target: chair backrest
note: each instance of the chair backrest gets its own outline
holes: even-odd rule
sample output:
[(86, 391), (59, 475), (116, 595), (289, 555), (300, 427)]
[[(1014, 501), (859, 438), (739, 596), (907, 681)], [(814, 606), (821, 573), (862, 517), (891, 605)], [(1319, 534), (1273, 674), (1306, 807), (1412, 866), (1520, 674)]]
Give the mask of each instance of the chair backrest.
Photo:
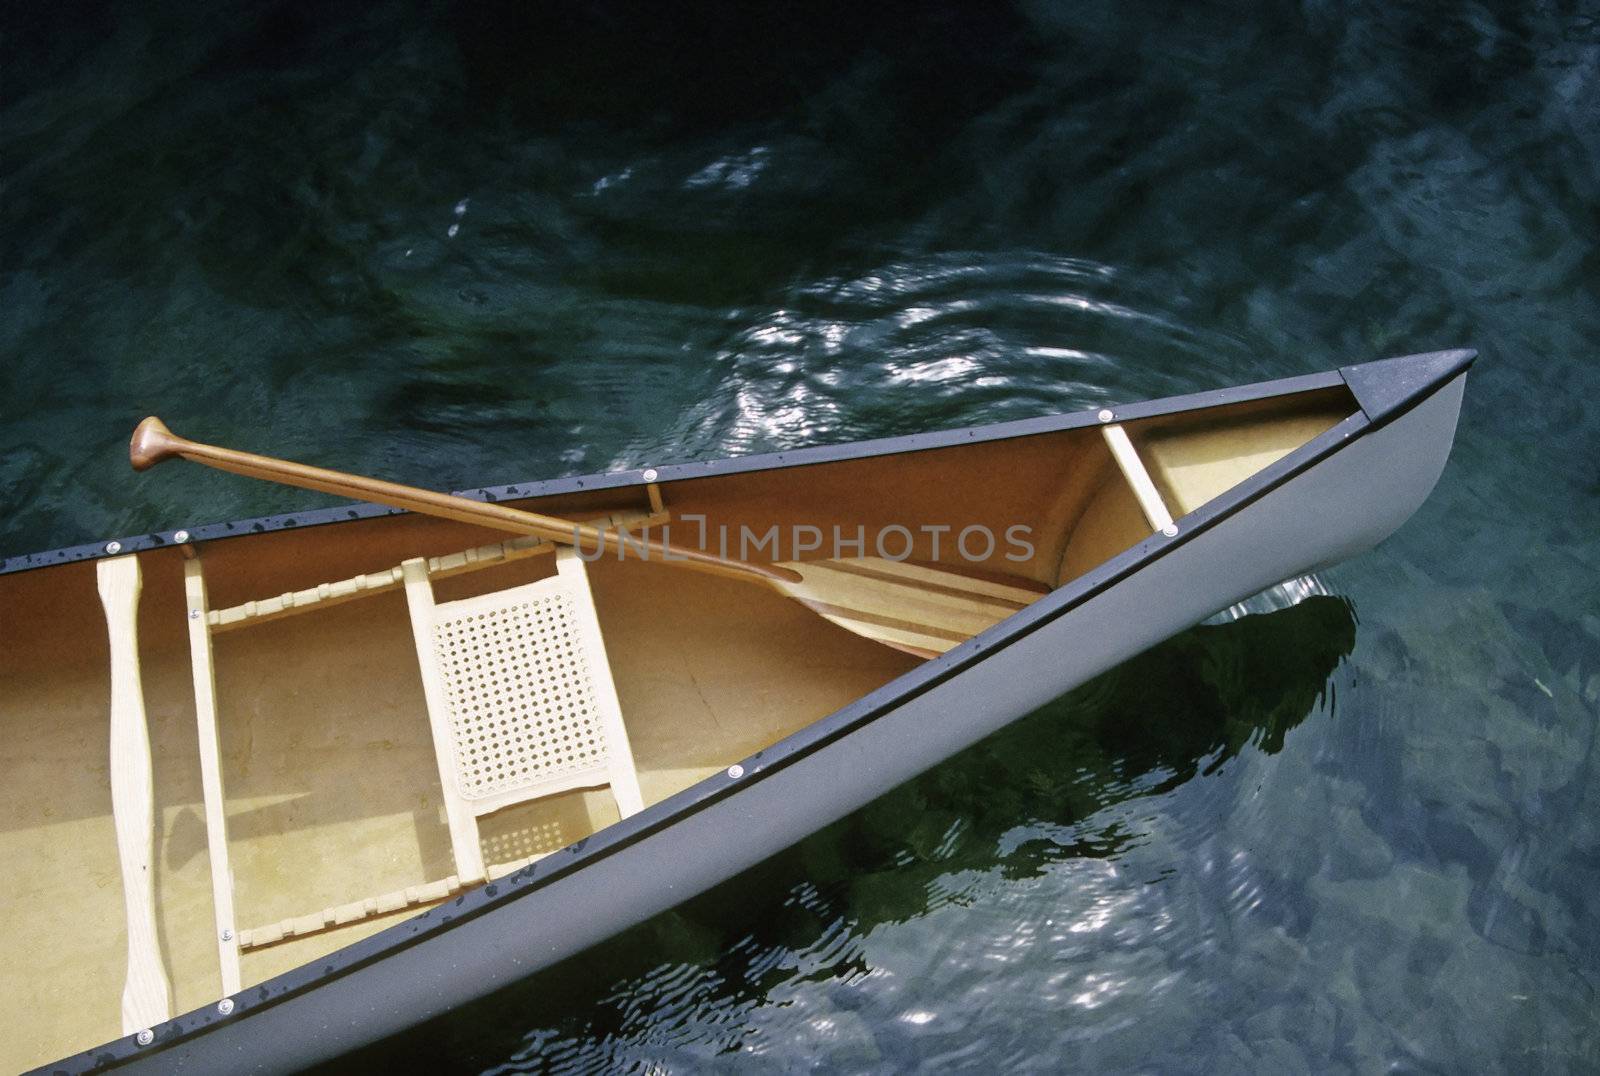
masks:
[(609, 786), (623, 817), (643, 808), (636, 773), (583, 563), (570, 549), (557, 552), (557, 576), (460, 601), (435, 603), (425, 560), (408, 560), (402, 568), (458, 868), (463, 881), (483, 873), (475, 818), (512, 804), (575, 789)]

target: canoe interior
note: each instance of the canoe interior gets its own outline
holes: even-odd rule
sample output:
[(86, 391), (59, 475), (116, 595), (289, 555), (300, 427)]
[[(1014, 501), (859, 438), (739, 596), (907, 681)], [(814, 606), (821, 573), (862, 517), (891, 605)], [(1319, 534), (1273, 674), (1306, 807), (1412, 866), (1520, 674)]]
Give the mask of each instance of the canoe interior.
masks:
[[(392, 590), (215, 635), (215, 656), (223, 779), (239, 924), (264, 924), (452, 874), (451, 847), (404, 595)], [(0, 767), (0, 854), (15, 872), (0, 923), (0, 987), (16, 1020), (0, 1047), (0, 1067), (36, 1065), (123, 1035), (119, 1006), (126, 966), (126, 925), (108, 776), (108, 642), (93, 562), (0, 576)], [(588, 573), (646, 804), (658, 802), (911, 670), (921, 659), (851, 633), (761, 585), (655, 564), (601, 560)], [(1096, 427), (831, 463), (683, 480), (661, 487), (667, 509), (731, 528), (904, 526), (917, 538), (911, 557), (1043, 591), (1072, 579), (1149, 535), (1151, 529)], [(154, 763), (156, 924), (175, 1014), (215, 1002), (220, 993), (180, 549), (140, 553), (139, 655)], [(391, 567), (408, 557), (448, 554), (504, 538), (471, 526), (407, 515), (213, 541), (199, 552), (215, 609)], [(1342, 388), (1131, 423), (1126, 427), (1174, 516), (1182, 515), (1355, 412), (1354, 399)], [(556, 850), (617, 819), (605, 793), (578, 791), (505, 810), (481, 822), (486, 861), (495, 862)], [(251, 950), (242, 957), (245, 986), (322, 956), (415, 912), (411, 909)], [(1013, 562), (1004, 544), (978, 565), (957, 560), (947, 536), (937, 555), (923, 527), (1031, 527), (1033, 556)], [(438, 581), (440, 601), (489, 591), (550, 575), (554, 558), (547, 554)], [(649, 511), (644, 489), (625, 488), (525, 502), (552, 516)], [(699, 528), (674, 525), (672, 541), (693, 546)]]

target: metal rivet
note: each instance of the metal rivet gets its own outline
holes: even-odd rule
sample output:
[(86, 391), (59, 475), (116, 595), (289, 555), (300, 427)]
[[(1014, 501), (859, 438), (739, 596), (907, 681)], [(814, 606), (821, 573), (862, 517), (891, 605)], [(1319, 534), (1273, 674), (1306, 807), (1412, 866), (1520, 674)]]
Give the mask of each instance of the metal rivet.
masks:
[(173, 534), (173, 541), (179, 544), (187, 543), (190, 538), (189, 531), (180, 529)]
[(120, 553), (122, 546), (120, 542), (115, 540), (108, 542), (105, 546), (105, 551), (109, 554), (115, 554)]
[(154, 1039), (153, 1031), (147, 1028), (138, 1031), (135, 1037), (138, 1044), (142, 1046), (149, 1045)]
[(744, 774), (744, 768), (740, 765), (736, 764), (729, 767), (726, 774), (733, 779), (740, 779)]
[(230, 998), (224, 998), (218, 1004), (217, 1008), (219, 1013), (225, 1016), (231, 1014), (234, 1009), (234, 1001)]
[(199, 620), (202, 612), (198, 609), (190, 609), (188, 615), (189, 619), (194, 620)]
[[(231, 941), (233, 938), (233, 931), (229, 928), (224, 928), (221, 932), (221, 940), (226, 941)], [(198, 616), (198, 610), (191, 612), (192, 616)]]
[(1110, 423), (1114, 418), (1114, 413), (1109, 409), (1103, 409), (1098, 412), (1097, 417), (1101, 423)]
[(1162, 529), (1162, 533), (1168, 537), (1175, 537), (1178, 533), (1178, 528), (1176, 524), (1168, 524)]
[(642, 479), (648, 483), (652, 483), (657, 481), (658, 473), (656, 469), (652, 468), (647, 468), (642, 473)]

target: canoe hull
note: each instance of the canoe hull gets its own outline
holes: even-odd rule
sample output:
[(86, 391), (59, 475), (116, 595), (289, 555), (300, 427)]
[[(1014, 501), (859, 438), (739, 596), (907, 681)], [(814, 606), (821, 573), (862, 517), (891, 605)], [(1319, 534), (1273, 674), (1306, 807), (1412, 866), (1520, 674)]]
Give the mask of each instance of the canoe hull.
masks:
[[(74, 1062), (117, 1059), (155, 1070), (283, 1071), (305, 1067), (362, 1047), (510, 984), (730, 878), (1085, 681), (1251, 593), (1371, 548), (1398, 528), (1423, 502), (1444, 468), (1460, 407), (1465, 373), (1458, 373), (1398, 414), (1352, 418), (1193, 517), (1177, 541), (1155, 536), (1009, 621), (929, 664), (924, 688), (910, 695), (891, 684), (863, 701), (869, 711), (881, 696), (890, 703), (844, 729), (819, 729), (810, 743), (780, 744), (752, 758), (738, 777), (716, 778), (651, 808), (625, 836), (596, 835), (577, 869), (545, 866), (489, 886), (476, 904), (464, 898), (334, 955), (338, 973), (280, 987), (264, 983), (257, 1003), (229, 1018), (207, 1014), (223, 1027), (187, 1027), (167, 1049), (135, 1050), (81, 1054)], [(398, 944), (394, 932), (409, 931), (412, 941)]]

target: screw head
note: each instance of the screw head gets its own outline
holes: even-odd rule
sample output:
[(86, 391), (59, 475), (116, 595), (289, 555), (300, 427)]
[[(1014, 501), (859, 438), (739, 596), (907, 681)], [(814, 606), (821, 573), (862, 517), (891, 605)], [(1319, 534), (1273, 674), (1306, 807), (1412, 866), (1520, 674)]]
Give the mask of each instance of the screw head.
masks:
[(740, 779), (744, 774), (744, 768), (740, 765), (736, 764), (729, 767), (726, 772), (729, 777), (733, 779)]
[(231, 1014), (234, 1009), (234, 1001), (230, 998), (224, 998), (219, 1001), (217, 1008), (219, 1013), (225, 1016)]
[(1170, 523), (1162, 529), (1162, 533), (1168, 537), (1174, 537), (1178, 534), (1179, 529), (1175, 523)]
[(1115, 417), (1113, 411), (1109, 409), (1101, 409), (1096, 416), (1101, 423), (1110, 423)]
[(192, 620), (199, 620), (202, 612), (198, 609), (191, 609), (188, 613), (188, 618)]
[(183, 544), (189, 541), (190, 536), (188, 530), (180, 529), (174, 533), (173, 537), (174, 543)]
[(649, 483), (657, 482), (658, 474), (657, 469), (651, 468), (647, 468), (642, 473), (643, 480)]
[(142, 1046), (150, 1045), (154, 1038), (153, 1031), (148, 1028), (138, 1031), (135, 1037), (138, 1044)]
[(120, 542), (113, 540), (105, 544), (105, 551), (109, 554), (114, 555), (121, 552), (122, 546)]
[[(229, 941), (233, 940), (233, 933), (231, 928), (224, 928), (221, 932), (221, 940), (225, 941)], [(198, 614), (198, 609), (190, 614), (193, 616)]]

